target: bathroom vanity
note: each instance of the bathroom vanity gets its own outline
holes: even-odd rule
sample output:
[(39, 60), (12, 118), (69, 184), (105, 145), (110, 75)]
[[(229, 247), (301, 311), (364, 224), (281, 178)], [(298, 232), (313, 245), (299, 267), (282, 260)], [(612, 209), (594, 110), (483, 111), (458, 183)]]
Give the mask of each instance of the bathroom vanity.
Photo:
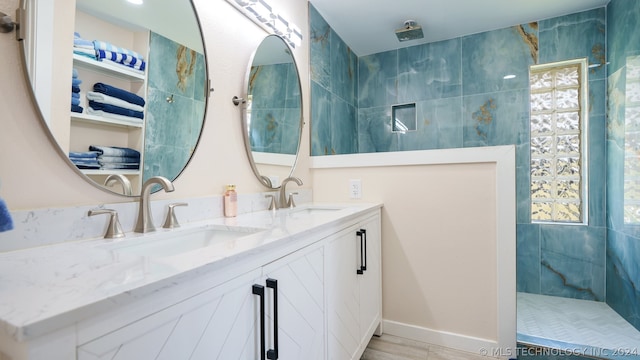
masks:
[(381, 260), (380, 205), (316, 205), (244, 214), (237, 217), (186, 224), (175, 230), (162, 229), (150, 235), (129, 234), (118, 242), (96, 239), (0, 254), (0, 360), (56, 359), (291, 359), (358, 359), (381, 322)]

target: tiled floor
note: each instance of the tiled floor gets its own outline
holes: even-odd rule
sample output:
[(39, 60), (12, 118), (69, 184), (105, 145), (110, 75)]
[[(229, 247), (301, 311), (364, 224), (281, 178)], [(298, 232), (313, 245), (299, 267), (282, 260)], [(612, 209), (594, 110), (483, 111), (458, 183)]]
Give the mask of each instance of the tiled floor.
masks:
[[(605, 303), (592, 301), (522, 293), (517, 294), (517, 322), (518, 342), (572, 350), (579, 348), (585, 349), (589, 353), (606, 358), (618, 358), (615, 356), (602, 356), (608, 354), (601, 349), (618, 349), (640, 355), (640, 333)], [(640, 356), (624, 356), (625, 359), (640, 359)]]
[(405, 339), (385, 334), (380, 337), (373, 337), (360, 360), (487, 360), (489, 358), (470, 353), (443, 347)]

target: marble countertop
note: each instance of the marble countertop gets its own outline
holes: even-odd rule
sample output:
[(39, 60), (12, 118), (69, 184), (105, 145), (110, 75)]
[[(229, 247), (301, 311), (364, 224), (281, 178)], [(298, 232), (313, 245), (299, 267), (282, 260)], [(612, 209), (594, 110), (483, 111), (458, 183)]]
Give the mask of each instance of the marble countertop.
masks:
[[(132, 298), (141, 297), (170, 283), (222, 267), (254, 254), (295, 241), (297, 235), (305, 232), (331, 229), (343, 221), (348, 221), (372, 209), (380, 208), (382, 204), (304, 204), (292, 210), (262, 211), (240, 215), (234, 218), (221, 218), (185, 224), (180, 229), (160, 229), (150, 234), (127, 233), (125, 238), (116, 240), (93, 239), (10, 252), (0, 254), (0, 330), (19, 341), (26, 341), (63, 326), (74, 323), (96, 311), (104, 311), (108, 304), (117, 304)], [(241, 231), (260, 230), (241, 237), (217, 242), (213, 245), (183, 252), (177, 255), (165, 255), (150, 258), (135, 251), (121, 250), (163, 238), (179, 236), (184, 233), (206, 229), (237, 229)], [(318, 208), (339, 209), (334, 211), (304, 212), (304, 208)]]

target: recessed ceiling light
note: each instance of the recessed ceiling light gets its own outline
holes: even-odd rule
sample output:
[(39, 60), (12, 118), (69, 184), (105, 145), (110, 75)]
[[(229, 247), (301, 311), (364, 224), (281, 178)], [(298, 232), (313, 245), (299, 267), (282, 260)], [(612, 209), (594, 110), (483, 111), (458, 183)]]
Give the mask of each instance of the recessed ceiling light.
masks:
[(141, 5), (143, 4), (143, 0), (126, 0), (130, 3), (136, 5)]
[(517, 78), (516, 77), (516, 75), (512, 74), (508, 74), (510, 75), (506, 75), (502, 78), (506, 80)]

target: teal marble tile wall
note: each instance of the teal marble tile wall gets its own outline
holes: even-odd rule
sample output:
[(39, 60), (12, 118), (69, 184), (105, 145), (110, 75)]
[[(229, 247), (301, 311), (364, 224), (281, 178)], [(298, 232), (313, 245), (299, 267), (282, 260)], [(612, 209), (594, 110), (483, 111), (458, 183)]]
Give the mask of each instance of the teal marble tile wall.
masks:
[(607, 171), (606, 175), (607, 187), (607, 229), (606, 260), (606, 283), (607, 303), (640, 331), (640, 225), (625, 224), (623, 207), (625, 200), (625, 142), (627, 103), (628, 96), (627, 91), (628, 61), (632, 58), (640, 55), (640, 3), (636, 0), (612, 0), (607, 7), (607, 17), (608, 71), (607, 106), (608, 110), (606, 126)]
[(292, 63), (277, 64), (263, 65), (252, 67), (250, 76), (249, 91), (252, 95), (250, 140), (252, 149), (259, 152), (287, 154), (297, 154), (299, 140), (300, 118), (300, 89), (296, 66)]
[(358, 152), (358, 111), (357, 107), (358, 91), (357, 77), (358, 73), (358, 59), (356, 55), (334, 30), (328, 25), (322, 15), (309, 3), (310, 32), (311, 88), (313, 99), (311, 103), (311, 155), (349, 154)]
[[(193, 152), (198, 141), (205, 110), (205, 83), (206, 78), (204, 56), (158, 34), (152, 32), (150, 38), (150, 47), (148, 63), (147, 102), (143, 167), (143, 181), (154, 175), (161, 174), (173, 180), (179, 174)], [(166, 101), (171, 96), (174, 102)], [(182, 70), (178, 75), (177, 67)]]
[[(433, 43), (420, 45), (358, 57), (357, 149), (358, 153), (505, 145), (516, 145), (517, 217), (517, 287), (519, 291), (605, 301), (605, 254), (606, 240), (605, 185), (606, 181), (605, 154), (605, 51), (606, 8), (600, 8), (579, 13)], [(530, 219), (529, 168), (529, 88), (528, 72), (530, 65), (586, 57), (593, 66), (589, 75), (589, 174), (589, 226), (564, 226), (532, 224)], [(333, 94), (328, 85), (334, 55), (320, 45), (329, 38), (332, 32), (329, 24), (311, 9), (312, 47), (311, 53), (312, 83), (312, 155), (323, 155), (333, 144), (337, 123), (344, 133), (353, 129), (349, 120), (335, 118)], [(416, 102), (418, 119), (416, 131), (401, 133), (391, 132), (391, 105)], [(504, 75), (516, 75), (513, 79), (505, 80)]]

